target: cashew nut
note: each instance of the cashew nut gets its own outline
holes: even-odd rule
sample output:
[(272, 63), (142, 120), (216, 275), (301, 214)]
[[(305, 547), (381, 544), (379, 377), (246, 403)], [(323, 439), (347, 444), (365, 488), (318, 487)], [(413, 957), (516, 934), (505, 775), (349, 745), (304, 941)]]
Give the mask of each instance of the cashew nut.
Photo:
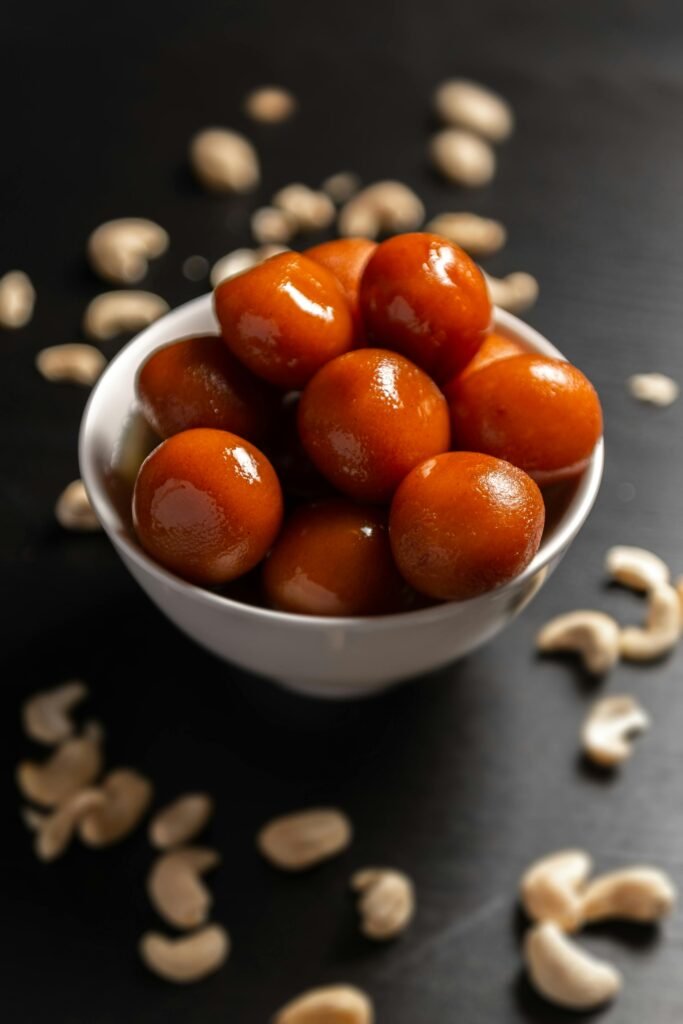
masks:
[(207, 793), (189, 793), (180, 797), (157, 813), (149, 824), (149, 838), (152, 845), (159, 849), (165, 850), (190, 841), (204, 828), (213, 813), (214, 801)]
[(264, 123), (278, 123), (286, 120), (294, 114), (297, 104), (295, 97), (286, 89), (276, 86), (265, 86), (254, 90), (247, 95), (244, 105), (245, 113), (254, 120)]
[(492, 147), (483, 139), (469, 131), (447, 127), (432, 137), (429, 149), (432, 161), (437, 170), (449, 181), (467, 187), (481, 187), (491, 183), (496, 171), (496, 158)]
[(101, 785), (102, 801), (100, 805), (82, 818), (79, 824), (79, 834), (82, 841), (91, 847), (100, 847), (112, 844), (124, 838), (134, 829), (147, 810), (153, 795), (153, 786), (149, 780), (134, 770), (124, 768), (112, 771), (104, 779)]
[(595, 703), (582, 727), (581, 740), (584, 753), (593, 762), (603, 767), (613, 767), (620, 764), (629, 758), (632, 753), (631, 738), (649, 728), (650, 718), (635, 698), (625, 695), (605, 697)]
[(539, 293), (539, 286), (536, 278), (525, 272), (514, 272), (501, 279), (495, 278), (488, 274), (484, 274), (492, 303), (500, 308), (515, 313), (521, 313), (532, 307), (536, 303)]
[(87, 336), (95, 340), (108, 341), (122, 333), (141, 330), (165, 314), (169, 309), (168, 303), (159, 296), (151, 292), (135, 290), (123, 290), (102, 293), (94, 298), (86, 308), (83, 321), (83, 329)]
[(425, 230), (441, 235), (453, 243), (460, 246), (473, 256), (478, 258), (492, 255), (504, 246), (507, 238), (506, 229), (500, 222), (468, 212), (455, 212), (451, 213), (443, 213), (432, 219), (426, 226)]
[(253, 267), (259, 262), (257, 253), (254, 249), (246, 248), (241, 248), (233, 251), (220, 258), (213, 266), (210, 273), (210, 282), (213, 287), (217, 287), (220, 282), (233, 277)]
[(615, 620), (602, 612), (589, 610), (577, 610), (560, 615), (550, 621), (541, 629), (536, 638), (537, 649), (543, 653), (566, 652), (577, 652), (581, 657), (585, 669), (593, 675), (603, 675), (617, 662), (619, 656), (620, 638), (619, 627)]
[(614, 998), (621, 989), (622, 981), (620, 973), (613, 967), (581, 949), (552, 922), (548, 921), (534, 926), (527, 934), (524, 946), (524, 954), (530, 980), (536, 990), (544, 997), (556, 1005), (577, 1010), (588, 1010), (599, 1006)]
[(678, 642), (681, 633), (680, 614), (680, 605), (677, 591), (669, 584), (657, 584), (648, 593), (648, 611), (644, 627), (626, 627), (620, 631), (620, 653), (625, 659), (633, 661), (651, 661), (659, 658), (674, 648)]
[(645, 923), (657, 922), (671, 912), (677, 899), (676, 889), (670, 878), (664, 873), (656, 869), (644, 866), (635, 866), (602, 875), (587, 885), (582, 897), (582, 915), (585, 923), (609, 919), (625, 919)]
[(5, 274), (0, 280), (0, 327), (11, 329), (18, 329), (28, 324), (32, 318), (36, 299), (35, 290), (29, 277), (22, 271), (14, 270)]
[(660, 373), (643, 373), (632, 375), (628, 380), (628, 386), (631, 394), (640, 401), (661, 407), (669, 406), (677, 400), (680, 389), (678, 383), (670, 377)]
[(78, 479), (68, 484), (57, 500), (55, 507), (55, 516), (60, 525), (65, 529), (77, 532), (91, 532), (100, 530), (101, 526), (92, 508), (82, 480)]
[(70, 717), (71, 710), (87, 696), (88, 691), (86, 685), (80, 681), (70, 681), (50, 690), (39, 692), (25, 702), (22, 709), (22, 718), (24, 730), (30, 738), (48, 745), (54, 745), (62, 742), (73, 734), (74, 725)]
[(405, 931), (414, 915), (415, 909), (415, 896), (413, 883), (404, 873), (391, 869), (375, 869), (363, 869), (352, 876), (351, 885), (353, 890), (362, 894), (357, 906), (361, 917), (361, 930), (369, 939), (384, 940), (393, 938)]
[(251, 191), (258, 186), (260, 179), (260, 168), (257, 154), (253, 146), (245, 137), (234, 131), (221, 128), (207, 128), (195, 135), (190, 144), (190, 161), (198, 179), (208, 190), (221, 193), (243, 193)]
[(61, 804), (77, 791), (93, 783), (102, 770), (103, 760), (101, 734), (92, 726), (87, 726), (82, 736), (66, 739), (45, 762), (22, 761), (17, 768), (17, 785), (26, 798), (42, 806), (52, 807)]
[(107, 361), (104, 355), (96, 348), (87, 344), (73, 343), (47, 347), (38, 353), (35, 360), (36, 368), (46, 380), (53, 382), (71, 382), (91, 387), (101, 374)]
[(371, 1000), (362, 990), (349, 985), (339, 984), (331, 986), (309, 990), (286, 1004), (274, 1017), (273, 1024), (374, 1024), (374, 1010)]
[(437, 89), (434, 98), (434, 102), (437, 113), (447, 124), (463, 126), (483, 136), (493, 142), (502, 142), (510, 136), (514, 128), (514, 118), (510, 105), (498, 94), (478, 83), (464, 79), (455, 79), (443, 82)]
[(258, 208), (251, 216), (251, 229), (254, 239), (258, 242), (264, 244), (282, 244), (288, 242), (297, 229), (293, 218), (283, 211), (272, 206)]
[(158, 224), (148, 219), (131, 217), (115, 219), (104, 223), (92, 232), (87, 243), (88, 259), (94, 271), (102, 278), (117, 284), (135, 284), (144, 278), (148, 270), (148, 261), (160, 256), (167, 250), (169, 243), (168, 233)]
[(198, 981), (219, 969), (227, 960), (230, 950), (230, 938), (225, 929), (217, 924), (211, 924), (191, 934), (173, 938), (154, 932), (144, 934), (139, 945), (140, 954), (147, 967), (165, 980), (181, 984)]
[(360, 178), (353, 172), (342, 171), (334, 174), (325, 179), (321, 186), (322, 191), (326, 193), (336, 204), (341, 204), (346, 202), (354, 195), (358, 192), (361, 184)]
[(40, 860), (51, 861), (64, 853), (72, 839), (78, 825), (86, 815), (93, 812), (104, 803), (105, 798), (101, 790), (94, 788), (85, 788), (78, 791), (57, 807), (53, 814), (45, 815), (42, 822), (36, 824), (35, 852)]
[(581, 892), (592, 869), (592, 859), (588, 853), (577, 849), (567, 849), (545, 856), (531, 865), (523, 875), (520, 884), (520, 900), (527, 914), (534, 921), (552, 921), (565, 930), (573, 931), (581, 925)]
[(337, 809), (322, 808), (303, 811), (275, 818), (261, 829), (256, 840), (260, 851), (274, 866), (291, 871), (305, 870), (340, 853), (350, 845), (352, 838), (352, 826), (346, 815)]
[(388, 180), (375, 183), (360, 191), (343, 206), (339, 213), (338, 224), (339, 234), (344, 237), (353, 237), (357, 236), (375, 238), (382, 234), (390, 234), (415, 230), (423, 223), (425, 215), (423, 203), (409, 187), (397, 181)]
[(648, 592), (657, 585), (670, 583), (670, 569), (661, 558), (648, 550), (637, 547), (627, 546), (614, 546), (608, 550), (605, 561), (605, 571), (613, 579), (625, 586), (638, 591)]
[(274, 195), (272, 200), (273, 206), (282, 211), (295, 224), (296, 230), (304, 232), (320, 230), (329, 226), (334, 221), (336, 214), (334, 203), (326, 193), (314, 190), (305, 185), (298, 183), (293, 183), (281, 189)]
[(212, 902), (212, 896), (200, 876), (220, 864), (220, 854), (212, 849), (200, 847), (181, 847), (159, 856), (153, 865), (147, 880), (147, 888), (150, 901), (161, 917), (177, 928), (188, 929), (198, 926), (206, 921)]
[(675, 584), (675, 589), (677, 593), (679, 599), (680, 609), (680, 623), (683, 628), (683, 577), (679, 577)]

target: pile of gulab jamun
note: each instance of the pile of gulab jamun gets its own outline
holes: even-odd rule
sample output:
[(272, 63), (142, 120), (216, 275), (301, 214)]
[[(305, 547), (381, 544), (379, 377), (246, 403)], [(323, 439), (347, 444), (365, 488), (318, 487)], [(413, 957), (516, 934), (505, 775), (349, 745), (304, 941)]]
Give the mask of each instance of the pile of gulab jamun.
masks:
[(441, 601), (470, 599), (514, 579), (530, 562), (541, 544), (546, 514), (543, 491), (579, 477), (603, 431), (600, 403), (592, 384), (572, 364), (527, 351), (513, 339), (491, 332), (491, 304), (483, 274), (463, 250), (434, 234), (412, 233), (393, 237), (379, 244), (363, 239), (341, 239), (299, 252), (284, 252), (216, 286), (213, 303), (221, 334), (184, 338), (155, 351), (139, 370), (136, 385), (141, 412), (162, 440), (141, 465), (133, 493), (133, 522), (141, 545), (161, 566), (198, 585), (221, 588), (245, 576), (256, 581), (260, 601), (279, 611), (326, 616), (363, 616), (395, 613)]

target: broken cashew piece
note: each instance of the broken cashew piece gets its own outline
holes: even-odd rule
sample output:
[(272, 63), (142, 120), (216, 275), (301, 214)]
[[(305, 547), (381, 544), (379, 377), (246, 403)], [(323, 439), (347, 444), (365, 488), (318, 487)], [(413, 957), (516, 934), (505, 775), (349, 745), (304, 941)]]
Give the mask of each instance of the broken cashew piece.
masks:
[(60, 745), (45, 762), (24, 761), (19, 764), (17, 771), (17, 785), (26, 798), (41, 806), (54, 807), (62, 803), (79, 790), (93, 783), (102, 770), (103, 760), (101, 735), (94, 725), (86, 726), (82, 736), (70, 738)]
[(200, 847), (183, 847), (160, 855), (152, 866), (147, 882), (147, 891), (152, 904), (162, 918), (170, 924), (181, 929), (190, 929), (202, 924), (206, 921), (212, 902), (212, 896), (200, 876), (220, 864), (220, 855), (216, 850)]
[(137, 825), (146, 812), (153, 795), (153, 786), (149, 780), (134, 770), (124, 768), (111, 771), (101, 783), (102, 802), (88, 814), (81, 818), (79, 824), (79, 834), (82, 841), (92, 847), (103, 847), (119, 841), (129, 834)]
[(608, 919), (623, 919), (646, 923), (653, 923), (659, 921), (671, 912), (676, 902), (677, 894), (674, 884), (664, 872), (645, 866), (633, 866), (600, 876), (587, 885), (582, 897), (582, 915), (584, 922), (593, 922)]
[(620, 640), (619, 626), (613, 618), (599, 611), (587, 610), (576, 610), (558, 616), (547, 623), (538, 633), (536, 639), (537, 649), (543, 653), (554, 653), (575, 652), (580, 655), (585, 669), (593, 675), (602, 675), (614, 666), (619, 658)]
[(196, 176), (203, 186), (211, 191), (219, 193), (246, 193), (256, 188), (260, 180), (260, 167), (256, 150), (244, 136), (234, 131), (217, 127), (204, 129), (195, 135), (190, 144), (190, 161)]
[(158, 849), (165, 850), (193, 840), (203, 829), (213, 814), (214, 802), (212, 797), (204, 793), (189, 793), (179, 797), (156, 814), (150, 823), (148, 833), (151, 844)]
[(361, 931), (369, 938), (377, 940), (386, 940), (394, 938), (405, 931), (414, 915), (415, 909), (415, 896), (413, 882), (403, 873), (392, 869), (372, 868), (356, 872), (351, 878), (351, 886), (354, 891), (361, 893), (358, 908), (361, 919)]
[(286, 1004), (274, 1017), (273, 1024), (373, 1024), (374, 1012), (371, 1000), (362, 990), (350, 985), (340, 984), (313, 989), (304, 993)]
[(677, 645), (681, 633), (679, 597), (677, 591), (669, 584), (664, 583), (653, 586), (648, 595), (648, 611), (644, 627), (624, 627), (620, 633), (620, 652), (623, 658), (633, 661), (650, 661), (658, 659), (670, 651)]
[(425, 215), (424, 205), (417, 195), (406, 185), (397, 181), (388, 180), (375, 183), (360, 191), (343, 206), (339, 213), (338, 224), (339, 234), (343, 237), (365, 237), (374, 239), (383, 234), (391, 234), (415, 230), (423, 223)]
[(514, 128), (514, 116), (508, 102), (499, 95), (481, 84), (467, 79), (446, 80), (437, 88), (434, 98), (434, 105), (437, 113), (446, 124), (463, 126), (494, 142), (502, 142), (510, 136)]
[(53, 745), (63, 742), (74, 733), (74, 724), (70, 716), (72, 709), (87, 696), (88, 691), (86, 685), (80, 681), (71, 681), (49, 690), (39, 692), (25, 702), (22, 708), (22, 720), (25, 733), (32, 739), (47, 745)]
[(432, 162), (438, 171), (448, 180), (455, 184), (471, 188), (486, 186), (493, 180), (496, 170), (496, 158), (492, 147), (483, 139), (467, 130), (447, 128), (434, 135), (430, 142), (429, 150)]
[(229, 935), (223, 927), (217, 924), (211, 924), (189, 935), (173, 938), (154, 932), (147, 932), (140, 941), (139, 948), (141, 957), (148, 968), (165, 980), (180, 984), (196, 982), (218, 970), (227, 960), (230, 950), (230, 942)]
[(68, 484), (57, 500), (55, 507), (55, 516), (60, 525), (65, 529), (76, 532), (93, 532), (101, 530), (101, 525), (92, 508), (82, 480), (78, 479)]
[(94, 346), (78, 343), (71, 343), (43, 348), (35, 357), (35, 364), (38, 371), (49, 382), (66, 382), (79, 384), (85, 386), (92, 386), (101, 374), (107, 362), (105, 356)]
[(621, 989), (622, 983), (621, 975), (615, 968), (584, 951), (553, 922), (547, 921), (531, 928), (526, 937), (524, 945), (524, 955), (531, 983), (539, 994), (556, 1005), (576, 1010), (588, 1010), (602, 1005), (615, 997)]
[(87, 815), (93, 812), (105, 802), (104, 794), (98, 788), (86, 788), (78, 791), (57, 807), (53, 813), (44, 816), (43, 821), (36, 826), (35, 851), (38, 858), (44, 861), (52, 861), (65, 852), (75, 833), (79, 823)]
[(513, 313), (521, 313), (532, 307), (536, 303), (539, 293), (539, 285), (535, 277), (525, 272), (514, 272), (509, 274), (504, 278), (496, 278), (484, 273), (491, 300), (494, 305)]
[(18, 329), (27, 325), (32, 318), (36, 299), (36, 293), (29, 276), (22, 271), (14, 270), (9, 272), (0, 278), (0, 327), (11, 329)]
[(525, 912), (534, 921), (552, 921), (564, 930), (574, 931), (581, 925), (581, 893), (592, 869), (592, 858), (585, 851), (577, 849), (566, 849), (548, 855), (535, 862), (526, 870), (520, 882), (520, 899)]
[(349, 846), (352, 838), (352, 827), (348, 818), (340, 810), (323, 808), (304, 811), (276, 818), (262, 828), (257, 837), (257, 845), (261, 853), (275, 866), (288, 871), (305, 870), (340, 853)]
[(86, 308), (83, 321), (83, 329), (86, 335), (94, 340), (107, 341), (122, 333), (141, 330), (165, 314), (170, 308), (167, 302), (159, 296), (151, 292), (139, 290), (122, 290), (102, 293), (94, 298)]
[(622, 585), (640, 592), (649, 592), (654, 586), (670, 583), (670, 570), (664, 561), (657, 555), (645, 549), (637, 547), (620, 545), (609, 548), (605, 560), (605, 570), (607, 575)]
[(254, 120), (263, 123), (279, 123), (285, 121), (293, 115), (297, 107), (297, 101), (291, 92), (279, 86), (264, 86), (253, 90), (247, 96), (244, 103), (245, 113)]
[(640, 401), (664, 408), (672, 404), (678, 399), (680, 390), (679, 384), (669, 376), (656, 372), (654, 373), (644, 373), (632, 375), (627, 382), (631, 394)]
[(501, 223), (491, 218), (486, 218), (470, 212), (441, 213), (426, 225), (425, 230), (440, 235), (464, 249), (473, 257), (480, 258), (493, 255), (504, 246), (507, 238), (507, 231)]
[(583, 725), (581, 733), (581, 744), (585, 756), (600, 767), (614, 767), (629, 759), (633, 751), (630, 739), (646, 730), (650, 724), (649, 716), (635, 698), (627, 695), (617, 695), (604, 698), (595, 703)]
[(92, 232), (87, 243), (87, 255), (92, 268), (102, 278), (117, 284), (136, 284), (144, 278), (148, 270), (148, 261), (159, 257), (167, 250), (169, 243), (168, 233), (160, 225), (146, 218), (129, 217), (116, 219), (103, 223)]

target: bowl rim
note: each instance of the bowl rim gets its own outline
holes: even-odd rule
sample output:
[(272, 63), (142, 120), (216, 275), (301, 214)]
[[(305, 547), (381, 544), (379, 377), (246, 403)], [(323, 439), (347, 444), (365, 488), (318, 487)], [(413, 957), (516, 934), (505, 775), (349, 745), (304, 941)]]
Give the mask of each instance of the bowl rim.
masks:
[[(157, 332), (161, 324), (198, 310), (211, 302), (212, 293), (207, 293), (175, 308), (128, 341), (108, 364), (89, 395), (81, 421), (78, 447), (80, 471), (91, 504), (104, 530), (115, 547), (123, 550), (128, 558), (158, 583), (193, 601), (205, 602), (236, 615), (262, 620), (265, 624), (284, 624), (299, 629), (370, 631), (388, 625), (399, 627), (420, 623), (436, 622), (450, 617), (460, 609), (473, 606), (519, 588), (545, 569), (574, 539), (585, 522), (598, 494), (604, 468), (604, 437), (600, 438), (583, 473), (568, 509), (551, 535), (522, 572), (502, 586), (471, 599), (445, 602), (425, 608), (376, 616), (320, 616), (280, 611), (239, 601), (184, 580), (156, 563), (133, 538), (107, 494), (91, 441), (109, 380), (122, 359), (127, 358), (134, 347), (144, 347), (148, 333)], [(512, 314), (494, 307), (492, 326), (521, 341), (542, 354), (566, 360), (565, 356), (539, 332)], [(159, 348), (170, 342), (161, 341)]]

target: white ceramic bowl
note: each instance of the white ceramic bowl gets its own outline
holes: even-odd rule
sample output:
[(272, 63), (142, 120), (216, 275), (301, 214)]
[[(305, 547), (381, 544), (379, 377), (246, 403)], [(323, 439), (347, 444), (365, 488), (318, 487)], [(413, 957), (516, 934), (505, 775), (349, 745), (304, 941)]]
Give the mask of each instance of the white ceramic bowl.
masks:
[[(81, 473), (96, 515), (129, 571), (158, 608), (184, 632), (217, 656), (304, 694), (330, 698), (355, 697), (370, 694), (399, 681), (422, 674), (462, 657), (495, 635), (525, 607), (560, 560), (585, 521), (597, 494), (603, 469), (603, 445), (601, 440), (568, 506), (527, 569), (508, 585), (475, 599), (395, 615), (369, 618), (330, 618), (294, 615), (245, 604), (183, 581), (152, 561), (140, 547), (130, 526), (130, 492), (144, 447), (134, 390), (135, 373), (145, 358), (162, 344), (184, 336), (217, 330), (209, 294), (173, 310), (134, 338), (108, 366), (93, 391), (82, 419), (79, 448)], [(533, 329), (509, 314), (496, 311), (495, 326), (530, 349), (552, 356), (561, 354)]]

